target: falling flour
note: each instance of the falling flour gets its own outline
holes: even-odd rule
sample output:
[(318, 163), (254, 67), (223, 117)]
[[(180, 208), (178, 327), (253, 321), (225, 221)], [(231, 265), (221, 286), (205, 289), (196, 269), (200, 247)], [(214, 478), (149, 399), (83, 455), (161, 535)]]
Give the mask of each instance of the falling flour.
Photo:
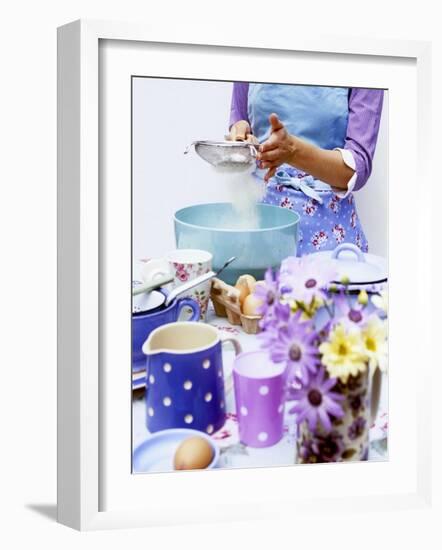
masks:
[(249, 166), (247, 170), (232, 165), (228, 166), (218, 166), (214, 168), (220, 179), (222, 178), (222, 185), (226, 186), (228, 190), (229, 198), (233, 208), (231, 219), (225, 219), (219, 222), (221, 227), (228, 229), (256, 229), (259, 225), (258, 210), (257, 205), (264, 195), (265, 184), (252, 174), (254, 166)]

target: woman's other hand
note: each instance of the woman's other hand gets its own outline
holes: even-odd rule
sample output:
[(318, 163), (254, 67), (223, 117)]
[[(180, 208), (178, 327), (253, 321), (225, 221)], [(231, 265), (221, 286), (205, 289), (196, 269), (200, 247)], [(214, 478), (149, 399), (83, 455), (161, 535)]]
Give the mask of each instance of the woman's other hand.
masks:
[(271, 129), (269, 138), (260, 146), (257, 157), (260, 168), (267, 168), (268, 170), (264, 178), (266, 182), (275, 174), (277, 169), (281, 164), (286, 163), (292, 164), (296, 148), (296, 138), (288, 133), (284, 126), (276, 114), (272, 113), (269, 118)]
[(229, 140), (234, 141), (246, 141), (251, 143), (258, 144), (258, 140), (256, 138), (251, 132), (251, 130), (249, 122), (244, 120), (240, 120), (231, 126), (230, 132), (228, 138)]

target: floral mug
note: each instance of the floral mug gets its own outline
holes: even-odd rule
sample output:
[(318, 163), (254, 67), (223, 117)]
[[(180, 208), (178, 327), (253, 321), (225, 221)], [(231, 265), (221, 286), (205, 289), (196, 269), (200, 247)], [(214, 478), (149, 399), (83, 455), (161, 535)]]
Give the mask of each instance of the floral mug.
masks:
[[(173, 285), (178, 286), (188, 281), (207, 273), (211, 270), (213, 257), (211, 253), (207, 251), (195, 249), (178, 249), (169, 253), (166, 258), (169, 263), (169, 267), (174, 279)], [(186, 296), (196, 301), (200, 307), (200, 320), (205, 321), (210, 297), (211, 279), (188, 291)]]

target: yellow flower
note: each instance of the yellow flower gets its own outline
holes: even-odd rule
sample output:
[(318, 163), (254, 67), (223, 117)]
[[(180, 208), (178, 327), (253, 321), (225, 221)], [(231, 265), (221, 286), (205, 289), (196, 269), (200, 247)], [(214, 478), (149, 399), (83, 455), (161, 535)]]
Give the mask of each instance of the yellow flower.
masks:
[(359, 293), (358, 298), (358, 303), (362, 305), (367, 305), (368, 301), (368, 295), (366, 291), (365, 290), (361, 290)]
[(321, 297), (317, 296), (314, 296), (311, 302), (308, 306), (304, 306), (304, 312), (307, 319), (312, 318), (314, 317), (318, 310), (318, 309), (324, 305), (324, 301)]
[(324, 342), (319, 346), (319, 350), (322, 355), (322, 361), (331, 377), (339, 377), (341, 381), (345, 384), (350, 375), (357, 376), (359, 372), (364, 372), (367, 367), (367, 357), (365, 353), (360, 331), (346, 331), (343, 325), (339, 324), (330, 332), (328, 341)]
[(387, 322), (374, 315), (368, 320), (368, 321), (361, 333), (362, 339), (369, 362), (369, 367), (372, 373), (378, 366), (382, 372), (386, 372), (387, 368), (388, 347), (387, 342)]
[(305, 321), (313, 318), (319, 308), (324, 305), (324, 300), (320, 297), (315, 296), (309, 305), (307, 305), (303, 302), (295, 300), (281, 300), (281, 303), (289, 305), (292, 313), (294, 313), (300, 309), (302, 310), (302, 314), (300, 318), (303, 321)]

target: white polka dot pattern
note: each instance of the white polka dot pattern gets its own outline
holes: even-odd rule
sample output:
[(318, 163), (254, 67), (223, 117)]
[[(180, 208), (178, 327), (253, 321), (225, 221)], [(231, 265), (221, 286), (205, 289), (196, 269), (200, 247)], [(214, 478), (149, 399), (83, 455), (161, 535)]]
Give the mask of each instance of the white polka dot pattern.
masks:
[(211, 360), (207, 359), (203, 361), (202, 365), (204, 369), (208, 369), (211, 365), (210, 361)]
[(170, 397), (165, 397), (163, 400), (163, 402), (164, 406), (169, 407), (171, 405), (172, 401)]
[(151, 374), (149, 377), (149, 382), (152, 384), (154, 384), (155, 380), (155, 377)]
[(260, 432), (258, 435), (258, 440), (261, 442), (265, 442), (268, 438), (268, 434), (265, 432)]
[(214, 429), (214, 426), (211, 424), (209, 424), (206, 429), (207, 433), (209, 434), (213, 433)]
[(191, 414), (187, 414), (184, 418), (185, 423), (187, 424), (191, 424), (193, 421), (193, 416)]
[(269, 387), (265, 385), (264, 385), (260, 387), (259, 390), (260, 395), (264, 396), (268, 394), (269, 392)]
[(172, 368), (171, 364), (170, 363), (166, 363), (163, 365), (163, 369), (165, 373), (167, 373), (171, 372)]
[(240, 407), (240, 412), (242, 416), (246, 416), (248, 415), (248, 411), (247, 407), (243, 406)]
[(155, 416), (154, 415), (154, 409), (151, 407), (149, 407), (148, 410), (148, 415), (151, 417)]
[(204, 399), (206, 402), (210, 402), (211, 401), (213, 396), (212, 397), (212, 393), (209, 392), (205, 394)]
[(183, 385), (184, 389), (186, 390), (190, 390), (192, 387), (192, 381), (188, 380), (186, 380)]

